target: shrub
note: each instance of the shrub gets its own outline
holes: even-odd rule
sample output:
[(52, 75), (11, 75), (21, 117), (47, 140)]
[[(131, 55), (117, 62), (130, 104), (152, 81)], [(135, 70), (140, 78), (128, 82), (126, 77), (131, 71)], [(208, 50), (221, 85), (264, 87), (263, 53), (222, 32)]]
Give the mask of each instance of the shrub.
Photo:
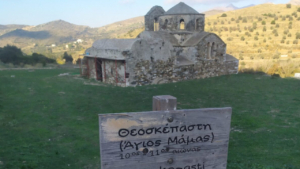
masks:
[(266, 39), (264, 39), (263, 42), (266, 43)]
[(289, 25), (288, 28), (291, 29), (292, 29), (292, 25)]
[(289, 21), (292, 21), (293, 19), (293, 17), (289, 17)]
[(258, 49), (258, 53), (262, 53), (262, 50), (260, 49)]
[(289, 30), (284, 30), (284, 32), (283, 32), (285, 35), (289, 33)]
[(257, 33), (256, 31), (256, 35), (259, 35), (258, 31)]
[(262, 25), (266, 25), (266, 22), (264, 21), (262, 21)]
[(297, 39), (293, 41), (293, 44), (298, 44), (298, 40)]
[(232, 41), (234, 39), (232, 37), (228, 37), (227, 40), (228, 41)]
[(227, 15), (228, 14), (224, 13), (220, 16), (223, 17), (227, 17)]
[(273, 55), (273, 59), (279, 59), (280, 55), (281, 54), (277, 52)]
[(296, 34), (296, 39), (300, 39), (300, 33), (298, 31)]
[(235, 21), (235, 19), (233, 18), (231, 18), (231, 21)]
[(247, 18), (245, 16), (242, 21), (243, 23), (247, 23)]
[(288, 37), (291, 37), (291, 33), (290, 34), (289, 32)]
[(252, 27), (254, 28), (252, 29), (256, 29), (257, 28), (257, 24), (258, 23), (254, 22)]
[(266, 26), (264, 26), (263, 29), (263, 31), (266, 31)]
[(241, 38), (241, 41), (244, 41), (245, 39), (243, 35)]
[(285, 43), (285, 40), (283, 39), (279, 42), (281, 43)]
[(282, 21), (285, 21), (286, 19), (286, 17), (284, 15), (282, 18)]
[(275, 24), (277, 25), (274, 27), (279, 28), (279, 24)]
[(286, 37), (287, 36), (283, 36), (282, 40), (283, 38), (285, 41)]
[(224, 21), (221, 21), (221, 24), (224, 24)]
[(292, 58), (296, 58), (297, 56), (297, 54), (293, 54), (292, 57)]
[(270, 24), (275, 24), (275, 20), (274, 20), (270, 22), (272, 23)]
[(250, 56), (250, 59), (253, 60), (254, 58), (254, 56)]
[(238, 18), (238, 20), (242, 20), (243, 19), (240, 15)]
[(258, 37), (256, 36), (255, 35), (254, 40), (258, 40)]
[(244, 57), (243, 56), (239, 56), (240, 61), (241, 60), (244, 60)]
[(291, 8), (291, 4), (286, 4), (286, 8)]
[(286, 44), (289, 44), (289, 41), (287, 39)]

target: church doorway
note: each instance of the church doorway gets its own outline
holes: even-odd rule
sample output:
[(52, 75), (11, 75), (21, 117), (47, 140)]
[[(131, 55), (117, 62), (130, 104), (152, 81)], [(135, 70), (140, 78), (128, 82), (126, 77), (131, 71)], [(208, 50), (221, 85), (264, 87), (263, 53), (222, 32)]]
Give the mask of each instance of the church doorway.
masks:
[(103, 81), (103, 79), (102, 76), (103, 78), (102, 73), (102, 60), (100, 59), (95, 59), (95, 63), (96, 73), (96, 79), (100, 81)]

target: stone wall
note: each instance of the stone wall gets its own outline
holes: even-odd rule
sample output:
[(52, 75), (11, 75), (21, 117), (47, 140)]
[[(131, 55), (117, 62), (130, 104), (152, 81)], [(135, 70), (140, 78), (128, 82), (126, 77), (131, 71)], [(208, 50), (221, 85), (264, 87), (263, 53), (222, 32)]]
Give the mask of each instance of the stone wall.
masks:
[(141, 61), (136, 64), (135, 71), (135, 76), (134, 80), (130, 85), (138, 85), (157, 84), (175, 82), (194, 79), (199, 79), (217, 76), (229, 74), (237, 73), (237, 69), (238, 61), (234, 60), (222, 62), (215, 60), (205, 60), (197, 59), (197, 62), (195, 64), (189, 65), (178, 66), (174, 64), (175, 59), (174, 57), (166, 61), (158, 61), (154, 62), (148, 61)]
[(102, 61), (103, 75), (103, 81), (104, 83), (113, 84), (125, 84), (126, 80), (125, 79), (125, 70), (124, 61), (105, 60), (104, 60)]
[(204, 31), (205, 21), (205, 19), (204, 14), (200, 14), (196, 15), (194, 14), (190, 14), (192, 15), (168, 15), (160, 16), (159, 19), (159, 24), (160, 30), (165, 31), (179, 31), (180, 29), (180, 20), (182, 19), (184, 20), (185, 28), (184, 30), (189, 31), (197, 31), (201, 32)]

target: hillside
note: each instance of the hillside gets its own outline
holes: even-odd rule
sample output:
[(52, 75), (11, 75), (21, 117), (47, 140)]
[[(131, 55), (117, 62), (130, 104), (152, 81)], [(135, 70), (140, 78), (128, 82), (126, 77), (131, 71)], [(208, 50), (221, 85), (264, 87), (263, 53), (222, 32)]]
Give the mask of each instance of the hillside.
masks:
[(15, 46), (23, 48), (36, 46), (37, 43), (40, 46), (45, 46), (53, 44), (57, 45), (72, 42), (77, 39), (82, 39), (86, 41), (93, 41), (97, 39), (106, 38), (116, 38), (123, 34), (127, 33), (128, 31), (143, 27), (144, 24), (143, 17), (137, 17), (126, 20), (114, 23), (103, 27), (97, 28), (91, 28), (87, 26), (75, 25), (62, 20), (53, 21), (51, 22), (35, 26), (17, 25), (0, 25), (0, 46), (4, 46), (7, 44), (15, 45)]
[(226, 12), (227, 17), (221, 17), (221, 14), (208, 17), (206, 20), (206, 31), (213, 32), (219, 35), (227, 44), (227, 48), (229, 53), (243, 60), (243, 58), (257, 59), (270, 58), (277, 54), (285, 54), (283, 55), (291, 54), (295, 57), (299, 56), (300, 50), (298, 43), (300, 36), (296, 35), (299, 27), (300, 13), (296, 11), (300, 6), (296, 6), (292, 5), (290, 9), (285, 5), (263, 4), (247, 8)]

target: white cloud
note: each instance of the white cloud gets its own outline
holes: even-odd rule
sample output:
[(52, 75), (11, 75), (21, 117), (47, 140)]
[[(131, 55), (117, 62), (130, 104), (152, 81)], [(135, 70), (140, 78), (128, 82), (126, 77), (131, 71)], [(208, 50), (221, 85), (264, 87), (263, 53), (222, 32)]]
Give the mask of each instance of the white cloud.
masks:
[(131, 4), (135, 2), (135, 0), (120, 0), (119, 3), (124, 4)]

